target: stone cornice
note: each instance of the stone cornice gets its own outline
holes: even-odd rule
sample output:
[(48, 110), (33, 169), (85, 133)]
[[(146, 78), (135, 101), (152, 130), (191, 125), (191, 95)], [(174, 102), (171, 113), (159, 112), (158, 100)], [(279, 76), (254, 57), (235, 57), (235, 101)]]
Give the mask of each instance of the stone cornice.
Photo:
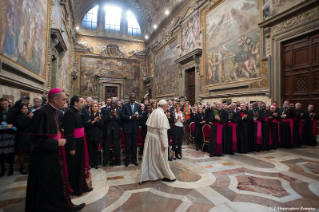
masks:
[(303, 13), (307, 10), (313, 9), (314, 7), (318, 6), (319, 2), (319, 0), (306, 0), (306, 1), (295, 6), (272, 17), (258, 24), (260, 28), (264, 28), (273, 26), (283, 21), (288, 19), (301, 13)]

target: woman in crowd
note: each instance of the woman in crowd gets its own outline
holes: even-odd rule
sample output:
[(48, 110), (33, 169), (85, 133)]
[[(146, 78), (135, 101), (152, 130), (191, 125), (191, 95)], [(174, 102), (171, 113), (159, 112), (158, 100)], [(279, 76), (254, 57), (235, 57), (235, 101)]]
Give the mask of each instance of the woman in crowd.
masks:
[(23, 103), (19, 105), (16, 115), (14, 118), (14, 125), (17, 127), (16, 138), (15, 150), (19, 157), (20, 169), (20, 173), (24, 175), (24, 174), (28, 174), (27, 168), (24, 166), (25, 158), (26, 153), (30, 153), (31, 151), (31, 138), (29, 132), (28, 134), (28, 129), (30, 125), (33, 114), (31, 111), (28, 115), (28, 104)]
[(157, 109), (157, 102), (158, 101), (155, 100), (151, 101), (152, 112), (153, 111)]
[(186, 126), (189, 126), (190, 122), (191, 122), (192, 110), (190, 106), (188, 101), (186, 101), (183, 108), (183, 114), (185, 121), (185, 131), (188, 136), (190, 132), (189, 133), (189, 128)]
[(173, 140), (172, 149), (175, 154), (175, 156), (173, 153), (173, 158), (171, 159), (175, 159), (174, 157), (178, 158), (176, 159), (180, 159), (182, 158), (182, 154), (181, 149), (183, 140), (184, 132), (184, 126), (185, 120), (183, 114), (183, 113), (181, 110), (181, 105), (180, 103), (176, 103), (175, 107), (176, 109), (175, 113), (172, 114), (174, 118), (174, 125), (173, 134), (174, 138)]
[(194, 135), (193, 135), (195, 139), (196, 143), (196, 151), (198, 151), (202, 142), (203, 142), (203, 135), (202, 128), (206, 122), (206, 117), (204, 112), (203, 114), (203, 110), (202, 107), (198, 107), (196, 115), (194, 117), (195, 126)]
[(6, 98), (1, 98), (0, 101), (0, 107), (1, 105), (0, 114), (0, 121), (1, 125), (0, 136), (0, 162), (1, 168), (0, 177), (4, 176), (6, 170), (5, 165), (6, 158), (10, 166), (9, 170), (8, 175), (9, 176), (13, 175), (13, 168), (15, 152), (15, 132), (12, 128), (13, 126), (14, 110), (13, 108), (9, 108), (9, 100)]
[(89, 155), (89, 159), (90, 167), (95, 167), (93, 168), (98, 169), (98, 151), (99, 143), (100, 143), (103, 132), (103, 121), (101, 121), (101, 118), (99, 106), (98, 102), (95, 101), (94, 100), (89, 109), (89, 111), (88, 115), (85, 119), (85, 123), (84, 123), (87, 142)]

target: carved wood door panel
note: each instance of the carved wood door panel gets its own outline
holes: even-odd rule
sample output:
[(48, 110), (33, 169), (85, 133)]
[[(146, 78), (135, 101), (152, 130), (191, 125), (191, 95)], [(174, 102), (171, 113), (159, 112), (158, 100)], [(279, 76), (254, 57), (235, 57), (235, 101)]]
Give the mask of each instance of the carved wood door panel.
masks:
[(298, 102), (302, 103), (302, 109), (307, 111), (307, 106), (311, 103), (315, 104), (315, 108), (319, 111), (319, 32), (305, 36), (283, 43), (282, 48), (282, 76), (283, 82), (282, 92), (284, 100), (290, 100), (294, 103)]
[(118, 93), (117, 89), (119, 88), (111, 86), (106, 86), (105, 89), (105, 100), (108, 98), (117, 97)]

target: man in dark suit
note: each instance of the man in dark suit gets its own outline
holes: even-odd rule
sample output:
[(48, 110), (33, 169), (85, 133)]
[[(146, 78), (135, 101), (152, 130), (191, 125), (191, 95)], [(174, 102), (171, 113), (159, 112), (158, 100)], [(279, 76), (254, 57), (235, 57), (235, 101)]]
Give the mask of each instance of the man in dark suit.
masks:
[(140, 125), (142, 128), (142, 142), (141, 153), (143, 153), (144, 148), (144, 144), (147, 132), (147, 127), (146, 123), (148, 118), (152, 112), (152, 110), (151, 105), (147, 104), (146, 106), (145, 104), (145, 109), (142, 113), (142, 118), (140, 120)]
[(134, 93), (130, 94), (130, 102), (123, 105), (122, 112), (123, 129), (125, 136), (125, 141), (126, 151), (125, 149), (126, 159), (125, 166), (129, 166), (130, 160), (136, 166), (138, 166), (137, 159), (137, 140), (139, 129), (139, 121), (142, 117), (141, 106), (137, 103), (135, 103), (136, 97), (137, 96)]
[(103, 149), (104, 155), (103, 162), (103, 166), (106, 166), (108, 162), (110, 155), (110, 149), (112, 142), (113, 144), (113, 148), (116, 160), (116, 165), (120, 166), (121, 165), (120, 154), (120, 138), (121, 134), (120, 130), (121, 124), (120, 112), (116, 106), (116, 102), (112, 100), (111, 104), (111, 108), (107, 109), (105, 114), (103, 115), (105, 126), (106, 124), (106, 133), (104, 138), (105, 142)]

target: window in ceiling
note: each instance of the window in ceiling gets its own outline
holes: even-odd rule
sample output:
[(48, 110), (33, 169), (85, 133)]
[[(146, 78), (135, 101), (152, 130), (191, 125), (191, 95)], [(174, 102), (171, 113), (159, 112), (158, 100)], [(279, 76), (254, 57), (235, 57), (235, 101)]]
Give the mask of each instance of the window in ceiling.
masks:
[(114, 32), (118, 33), (120, 32), (120, 28), (122, 15), (122, 10), (120, 7), (112, 6), (106, 6), (105, 9), (105, 30), (109, 32)]
[(98, 6), (96, 6), (89, 11), (87, 13), (84, 17), (81, 24), (81, 28), (91, 30), (96, 30), (97, 28), (97, 24), (98, 10)]
[(128, 30), (128, 35), (137, 36), (141, 36), (141, 30), (139, 25), (136, 19), (136, 18), (132, 12), (128, 11), (127, 10), (127, 14)]

